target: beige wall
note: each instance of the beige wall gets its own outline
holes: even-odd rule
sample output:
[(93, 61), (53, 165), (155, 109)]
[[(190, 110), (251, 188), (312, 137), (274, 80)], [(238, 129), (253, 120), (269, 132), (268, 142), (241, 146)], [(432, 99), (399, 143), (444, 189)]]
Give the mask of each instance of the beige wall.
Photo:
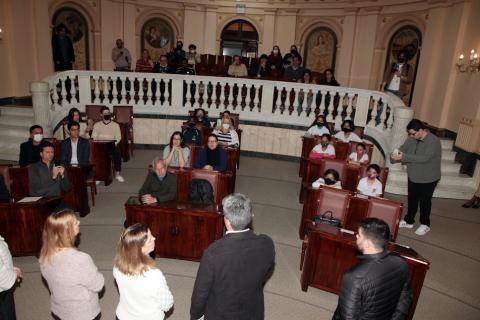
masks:
[(90, 31), (90, 65), (96, 70), (110, 70), (114, 67), (110, 57), (116, 38), (123, 38), (135, 61), (140, 52), (140, 31), (143, 23), (152, 17), (162, 17), (170, 23), (178, 39), (184, 40), (184, 44), (195, 43), (200, 53), (219, 53), (221, 29), (229, 22), (237, 18), (249, 20), (257, 29), (260, 38), (259, 53), (268, 53), (274, 44), (279, 45), (284, 54), (293, 42), (303, 51), (308, 34), (318, 26), (327, 26), (336, 33), (338, 41), (336, 60), (336, 76), (342, 85), (370, 89), (376, 89), (381, 81), (389, 41), (394, 32), (404, 25), (413, 24), (422, 32), (423, 40), (415, 90), (412, 104), (417, 116), (435, 126), (443, 127), (456, 131), (461, 116), (479, 118), (480, 74), (459, 74), (454, 65), (460, 52), (468, 53), (470, 49), (480, 50), (480, 1), (460, 0), (427, 1), (413, 0), (403, 1), (397, 0), (320, 2), (286, 1), (246, 1), (246, 15), (237, 14), (234, 1), (208, 1), (204, 0), (168, 1), (139, 0), (135, 1), (104, 0), (0, 0), (0, 26), (5, 29), (4, 38), (0, 42), (0, 72), (8, 81), (0, 87), (0, 97), (29, 95), (28, 83), (43, 78), (53, 72), (50, 43), (50, 21), (56, 10), (63, 5), (73, 6), (85, 15)]

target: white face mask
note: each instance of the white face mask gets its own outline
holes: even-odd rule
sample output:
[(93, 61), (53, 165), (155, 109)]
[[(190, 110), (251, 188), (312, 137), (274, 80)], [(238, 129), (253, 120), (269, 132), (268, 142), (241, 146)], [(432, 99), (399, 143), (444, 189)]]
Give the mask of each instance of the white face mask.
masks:
[(43, 134), (36, 134), (33, 136), (33, 140), (36, 142), (41, 142), (43, 138)]
[(274, 54), (278, 54), (279, 50), (274, 49), (273, 52)]
[(230, 125), (227, 123), (223, 123), (222, 126), (222, 128), (226, 130), (227, 129), (229, 129)]

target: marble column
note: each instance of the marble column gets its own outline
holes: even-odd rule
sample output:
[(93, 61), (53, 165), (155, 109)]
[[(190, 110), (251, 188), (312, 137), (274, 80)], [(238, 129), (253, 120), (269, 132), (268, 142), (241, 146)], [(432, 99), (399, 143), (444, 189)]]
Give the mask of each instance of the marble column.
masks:
[(390, 144), (390, 150), (385, 150), (386, 161), (390, 168), (390, 170), (401, 170), (401, 163), (397, 163), (393, 164), (390, 163), (390, 153), (395, 149), (400, 147), (408, 137), (407, 133), (406, 128), (408, 124), (413, 118), (414, 112), (411, 108), (405, 107), (395, 107), (394, 110), (394, 120), (392, 129), (391, 133)]
[(34, 114), (34, 123), (43, 127), (44, 135), (46, 137), (50, 137), (54, 134), (50, 122), (50, 114), (49, 91), (49, 84), (46, 82), (30, 82), (30, 90), (32, 97), (32, 102)]

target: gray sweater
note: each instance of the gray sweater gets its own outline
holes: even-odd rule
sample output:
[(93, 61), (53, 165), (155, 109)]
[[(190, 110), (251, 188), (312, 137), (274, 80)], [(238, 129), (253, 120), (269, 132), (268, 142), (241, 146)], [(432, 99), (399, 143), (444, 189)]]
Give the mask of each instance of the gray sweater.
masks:
[(431, 183), (440, 180), (441, 176), (441, 162), (442, 152), (440, 140), (435, 135), (428, 133), (423, 140), (417, 140), (409, 137), (399, 149), (403, 154), (402, 160), (407, 166), (408, 179), (413, 182), (418, 183)]
[(66, 192), (70, 190), (70, 184), (65, 172), (64, 178), (59, 173), (55, 179), (52, 178), (52, 170), (54, 165), (52, 161), (49, 167), (41, 160), (29, 166), (28, 172), (30, 188), (30, 196), (40, 196), (44, 197), (55, 196), (60, 196), (62, 191)]

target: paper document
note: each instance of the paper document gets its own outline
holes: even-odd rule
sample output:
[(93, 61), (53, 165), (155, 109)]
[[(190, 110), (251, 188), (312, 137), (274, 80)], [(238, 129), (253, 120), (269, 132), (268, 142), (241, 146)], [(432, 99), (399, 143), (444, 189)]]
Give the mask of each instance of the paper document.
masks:
[(22, 198), (22, 199), (18, 201), (18, 203), (22, 203), (33, 202), (37, 201), (43, 197), (26, 197)]

